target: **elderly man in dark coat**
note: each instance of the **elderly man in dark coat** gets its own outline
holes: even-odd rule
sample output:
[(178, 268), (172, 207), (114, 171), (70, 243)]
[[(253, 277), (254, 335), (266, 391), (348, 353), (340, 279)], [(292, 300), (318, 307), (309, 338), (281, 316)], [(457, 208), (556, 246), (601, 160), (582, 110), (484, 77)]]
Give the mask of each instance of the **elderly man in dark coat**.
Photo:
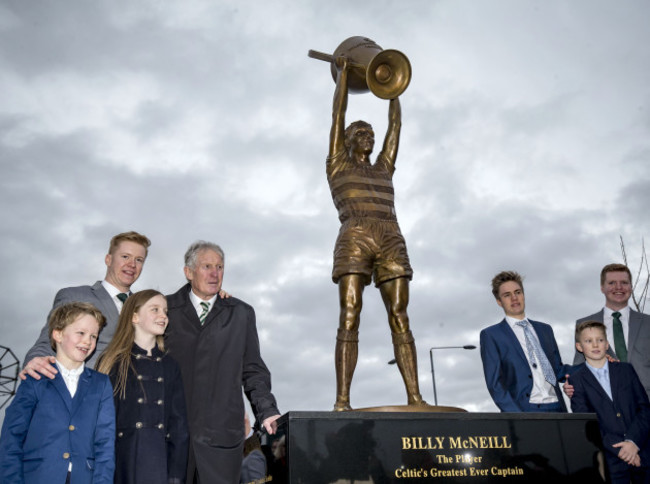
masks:
[(199, 240), (186, 251), (184, 272), (189, 283), (168, 297), (169, 324), (166, 335), (166, 345), (171, 355), (180, 365), (185, 390), (190, 436), (190, 451), (188, 463), (187, 484), (231, 484), (239, 482), (245, 436), (241, 420), (245, 410), (241, 395), (242, 386), (257, 419), (271, 435), (275, 432), (277, 425), (275, 421), (280, 415), (271, 388), (270, 373), (261, 358), (254, 311), (251, 306), (233, 297), (224, 299), (219, 296), (224, 272), (224, 253), (218, 245)]

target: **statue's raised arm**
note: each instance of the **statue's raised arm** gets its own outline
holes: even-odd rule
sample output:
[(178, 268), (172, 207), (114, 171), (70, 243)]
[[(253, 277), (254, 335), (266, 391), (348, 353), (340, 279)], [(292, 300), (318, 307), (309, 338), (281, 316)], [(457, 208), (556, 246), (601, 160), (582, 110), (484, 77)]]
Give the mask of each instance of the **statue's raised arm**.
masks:
[(332, 157), (345, 149), (344, 139), (345, 137), (345, 115), (347, 107), (348, 97), (348, 88), (347, 84), (349, 61), (345, 56), (340, 56), (334, 61), (338, 71), (336, 83), (336, 87), (333, 100), (332, 125), (330, 135), (330, 139), (329, 156)]
[(384, 158), (387, 163), (394, 169), (396, 159), (399, 145), (399, 140), (401, 128), (401, 107), (398, 97), (389, 101), (388, 127), (380, 157), (379, 159)]

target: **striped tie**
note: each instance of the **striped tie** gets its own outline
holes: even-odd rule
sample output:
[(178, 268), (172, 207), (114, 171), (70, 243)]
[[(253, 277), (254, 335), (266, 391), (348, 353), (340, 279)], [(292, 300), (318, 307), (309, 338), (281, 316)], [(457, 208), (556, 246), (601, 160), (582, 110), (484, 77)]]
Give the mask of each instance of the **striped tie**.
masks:
[(201, 325), (203, 325), (205, 321), (208, 314), (210, 305), (206, 302), (200, 302), (200, 306), (202, 307), (202, 311), (199, 317), (199, 318)]

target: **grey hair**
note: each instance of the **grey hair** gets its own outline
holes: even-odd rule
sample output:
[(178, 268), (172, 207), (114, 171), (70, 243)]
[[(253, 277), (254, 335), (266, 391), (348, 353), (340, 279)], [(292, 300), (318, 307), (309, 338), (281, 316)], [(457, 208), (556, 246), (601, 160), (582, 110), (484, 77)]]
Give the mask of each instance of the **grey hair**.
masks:
[(189, 267), (191, 269), (195, 269), (198, 253), (204, 250), (211, 250), (217, 253), (221, 258), (223, 263), (225, 264), (225, 255), (223, 251), (220, 246), (214, 243), (202, 240), (198, 240), (191, 245), (187, 250), (184, 257), (185, 266)]

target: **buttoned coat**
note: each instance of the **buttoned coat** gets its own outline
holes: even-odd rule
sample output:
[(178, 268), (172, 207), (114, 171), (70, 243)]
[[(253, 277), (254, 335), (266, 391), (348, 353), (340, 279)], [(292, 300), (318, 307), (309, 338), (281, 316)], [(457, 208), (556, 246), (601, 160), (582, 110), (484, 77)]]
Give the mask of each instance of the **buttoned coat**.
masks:
[(574, 388), (574, 393), (571, 399), (572, 412), (591, 413), (597, 414), (607, 461), (611, 471), (624, 472), (629, 465), (617, 457), (619, 450), (614, 444), (630, 439), (641, 449), (639, 453), (642, 463), (647, 466), (650, 461), (650, 401), (638, 377), (630, 363), (608, 363), (612, 398), (610, 398), (590, 370), (583, 364), (571, 375), (570, 381)]
[[(529, 363), (520, 342), (507, 321), (503, 319), (502, 321), (481, 331), (480, 336), (480, 347), (485, 379), (489, 391), (496, 405), (504, 412), (535, 412), (535, 407), (529, 401), (533, 386), (533, 378)], [(559, 382), (564, 379), (566, 373), (571, 373), (572, 367), (563, 364), (551, 326), (545, 323), (528, 320), (534, 329), (541, 346), (549, 361)], [(556, 382), (555, 390), (560, 404), (565, 412), (566, 406), (559, 386)]]
[[(170, 354), (180, 365), (186, 398), (190, 436), (190, 454), (188, 466), (188, 483), (192, 480), (199, 459), (198, 467), (205, 466), (216, 475), (210, 484), (218, 482), (231, 483), (238, 482), (244, 443), (244, 405), (242, 397), (242, 388), (259, 423), (279, 412), (272, 391), (270, 373), (261, 357), (254, 310), (251, 306), (234, 297), (223, 299), (218, 296), (202, 326), (189, 297), (191, 286), (187, 284), (175, 293), (167, 297), (169, 322), (166, 334), (165, 344)], [(210, 451), (199, 453), (199, 447)], [(210, 462), (203, 456), (209, 455)]]
[[(634, 368), (648, 396), (650, 397), (650, 315), (638, 312), (630, 309), (629, 325), (627, 339), (628, 361)], [(589, 316), (576, 320), (576, 326), (582, 322), (591, 320), (595, 321), (604, 322), (604, 308), (599, 311)], [(574, 358), (574, 365), (585, 362), (584, 355), (576, 350)], [(610, 342), (609, 354), (616, 358), (613, 342)]]
[(65, 482), (69, 464), (72, 461), (71, 484), (112, 484), (114, 472), (115, 417), (112, 388), (108, 377), (86, 367), (80, 376), (75, 396), (72, 398), (60, 372), (53, 379), (43, 378), (36, 380), (29, 376), (19, 387), (16, 396), (6, 411), (0, 439), (0, 481), (4, 484), (48, 484)]
[[(114, 397), (116, 416), (116, 461), (115, 484), (155, 484), (185, 481), (188, 451), (188, 432), (184, 393), (179, 366), (173, 358), (154, 347), (151, 356), (147, 356), (147, 352), (134, 343), (131, 356), (134, 372), (129, 372), (126, 384), (126, 394), (123, 399), (119, 392)], [(110, 371), (111, 382), (116, 386), (117, 378), (117, 364)]]
[[(52, 310), (58, 307), (71, 302), (84, 302), (92, 304), (106, 317), (106, 325), (101, 331), (98, 338), (95, 351), (86, 361), (87, 366), (93, 368), (98, 357), (112, 339), (116, 329), (119, 313), (115, 302), (103, 286), (101, 280), (90, 286), (83, 286), (63, 288), (57, 292), (53, 303)], [(50, 356), (55, 355), (50, 345), (50, 339), (48, 333), (47, 321), (35, 343), (28, 351), (25, 357), (24, 364), (26, 364), (35, 357)]]

